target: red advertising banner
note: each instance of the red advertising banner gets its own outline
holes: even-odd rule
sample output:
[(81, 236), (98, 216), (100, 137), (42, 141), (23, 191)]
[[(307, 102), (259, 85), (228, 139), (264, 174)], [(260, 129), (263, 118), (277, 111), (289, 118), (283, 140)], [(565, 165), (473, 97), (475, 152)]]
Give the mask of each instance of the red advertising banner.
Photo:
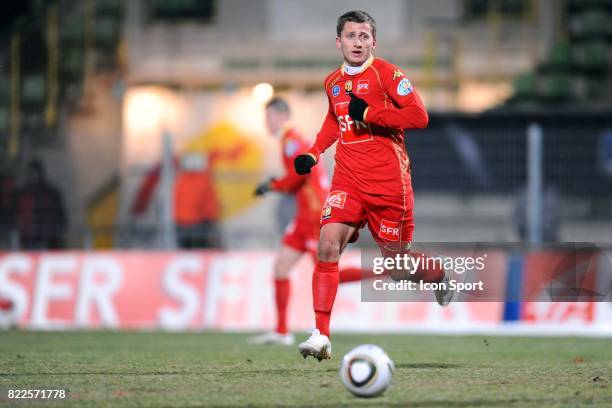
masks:
[[(44, 329), (92, 328), (142, 329), (159, 328), (174, 330), (197, 329), (259, 330), (273, 327), (272, 278), (273, 252), (176, 252), (113, 251), (109, 252), (82, 252), (6, 253), (0, 256), (0, 296), (13, 301), (20, 327)], [(406, 327), (455, 323), (463, 326), (469, 322), (494, 323), (500, 320), (500, 305), (458, 304), (442, 310), (432, 303), (361, 303), (359, 282), (341, 286), (334, 310), (333, 326), (341, 330), (400, 330)], [(293, 329), (306, 330), (314, 326), (311, 292), (312, 262), (305, 256), (292, 273), (292, 296), (290, 304), (290, 324)], [(350, 252), (345, 255), (347, 263), (359, 264), (359, 252)]]

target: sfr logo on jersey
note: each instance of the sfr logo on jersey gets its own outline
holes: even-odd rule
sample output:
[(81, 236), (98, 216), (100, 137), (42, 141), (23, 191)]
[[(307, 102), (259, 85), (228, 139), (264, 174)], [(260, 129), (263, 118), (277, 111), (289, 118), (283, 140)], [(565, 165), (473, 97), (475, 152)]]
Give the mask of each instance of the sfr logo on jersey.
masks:
[(381, 224), (379, 230), (378, 236), (389, 241), (399, 241), (400, 235), (399, 222), (395, 222), (382, 219)]
[(326, 202), (325, 206), (330, 207), (334, 207), (342, 209), (344, 207), (346, 199), (347, 193), (342, 191), (332, 191), (329, 195)]
[(353, 120), (348, 113), (348, 108), (349, 102), (339, 102), (334, 105), (334, 109), (338, 120), (339, 128), (341, 135), (341, 140), (343, 144), (366, 142), (373, 139), (369, 125), (361, 121)]
[(359, 80), (357, 86), (356, 94), (368, 94), (369, 86), (369, 80)]

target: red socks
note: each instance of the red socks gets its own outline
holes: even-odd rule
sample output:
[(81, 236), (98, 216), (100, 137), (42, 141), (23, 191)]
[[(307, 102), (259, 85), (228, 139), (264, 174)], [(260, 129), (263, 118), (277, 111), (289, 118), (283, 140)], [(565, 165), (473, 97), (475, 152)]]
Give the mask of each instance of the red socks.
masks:
[(13, 307), (13, 302), (10, 300), (2, 298), (0, 298), (0, 311), (8, 311), (12, 309)]
[[(361, 280), (362, 271), (358, 268), (345, 268), (339, 271), (337, 263), (317, 262), (313, 276), (313, 299), (316, 321), (316, 326), (322, 334), (329, 336), (329, 325), (331, 312), (338, 287), (339, 282), (351, 282)], [(275, 291), (275, 299), (277, 314), (277, 321), (276, 332), (283, 334), (288, 333), (287, 316), (287, 310), (290, 293), (290, 279), (274, 279)]]
[(287, 308), (289, 299), (290, 291), (290, 279), (275, 279), (274, 283), (275, 285), (275, 300), (277, 312), (277, 324), (276, 331), (281, 334), (288, 334), (287, 319)]
[(339, 271), (337, 262), (325, 262), (317, 261), (314, 272), (312, 282), (313, 300), (313, 307), (315, 312), (316, 326), (322, 335), (330, 336), (329, 328), (331, 312), (339, 284)]
[(343, 268), (339, 270), (339, 283), (350, 282), (358, 281), (362, 280), (362, 270), (359, 268), (351, 267), (347, 267), (349, 268)]

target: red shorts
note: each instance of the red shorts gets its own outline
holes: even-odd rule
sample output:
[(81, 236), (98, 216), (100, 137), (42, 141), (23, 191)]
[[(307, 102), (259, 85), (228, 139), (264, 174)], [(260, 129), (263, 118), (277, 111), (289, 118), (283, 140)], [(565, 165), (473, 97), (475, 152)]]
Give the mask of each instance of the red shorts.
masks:
[(285, 230), (282, 243), (300, 252), (309, 252), (311, 255), (316, 256), (320, 229), (318, 225), (316, 225), (316, 218), (314, 223), (299, 219), (293, 219), (287, 226)]
[(356, 223), (361, 229), (366, 223), (374, 239), (381, 248), (386, 248), (395, 251), (411, 243), (414, 227), (413, 213), (414, 199), (412, 189), (408, 186), (405, 193), (399, 196), (373, 195), (360, 192), (347, 186), (334, 183), (323, 208), (321, 216), (321, 225), (332, 223)]

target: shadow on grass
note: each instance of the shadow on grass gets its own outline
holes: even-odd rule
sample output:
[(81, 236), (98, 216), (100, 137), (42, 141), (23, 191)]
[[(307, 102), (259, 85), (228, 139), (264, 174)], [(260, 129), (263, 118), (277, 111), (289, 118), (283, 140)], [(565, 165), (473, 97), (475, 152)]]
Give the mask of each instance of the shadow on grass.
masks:
[[(438, 369), (460, 368), (463, 366), (455, 364), (437, 363), (402, 363), (395, 365), (396, 369), (435, 369), (440, 368)], [(337, 367), (333, 368), (329, 368), (324, 371), (330, 372), (333, 371), (338, 371)]]

